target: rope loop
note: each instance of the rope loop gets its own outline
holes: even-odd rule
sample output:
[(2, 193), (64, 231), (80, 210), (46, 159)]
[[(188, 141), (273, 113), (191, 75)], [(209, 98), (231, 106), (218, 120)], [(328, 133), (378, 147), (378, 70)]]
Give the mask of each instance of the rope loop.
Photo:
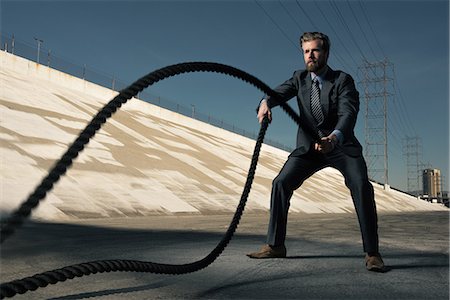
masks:
[[(150, 73), (139, 79), (128, 87), (124, 89), (99, 111), (59, 160), (50, 170), (48, 174), (30, 195), (10, 217), (1, 225), (0, 234), (0, 242), (2, 243), (16, 231), (30, 215), (32, 210), (35, 209), (57, 182), (66, 172), (74, 160), (84, 148), (89, 141), (101, 127), (121, 106), (144, 89), (163, 79), (184, 73), (195, 72), (213, 72), (220, 73), (234, 77), (251, 84), (266, 94), (276, 98), (277, 94), (264, 83), (252, 75), (231, 66), (212, 62), (186, 62), (165, 67)], [(230, 241), (238, 225), (246, 204), (247, 199), (251, 189), (262, 143), (269, 123), (267, 116), (262, 122), (252, 157), (248, 175), (240, 201), (229, 227), (221, 240), (213, 250), (204, 258), (188, 264), (176, 265), (130, 260), (104, 260), (89, 262), (73, 265), (0, 284), (0, 298), (10, 297), (53, 284), (77, 277), (93, 274), (115, 271), (124, 271), (145, 272), (161, 274), (184, 274), (194, 272), (207, 267), (221, 254)], [(282, 102), (281, 106), (294, 121), (301, 125), (299, 116), (286, 104)]]

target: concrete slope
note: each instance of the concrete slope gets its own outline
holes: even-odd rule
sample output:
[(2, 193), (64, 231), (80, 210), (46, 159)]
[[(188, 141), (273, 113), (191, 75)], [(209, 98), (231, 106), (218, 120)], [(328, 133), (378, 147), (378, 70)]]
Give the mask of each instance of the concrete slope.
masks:
[[(32, 217), (58, 221), (88, 218), (128, 217), (158, 214), (194, 213), (199, 214), (234, 212), (243, 189), (255, 141), (133, 98), (126, 104), (105, 124), (46, 198), (34, 212)], [(0, 57), (0, 119), (1, 195), (0, 210), (4, 215), (16, 208), (33, 190), (100, 108), (113, 98), (115, 92), (2, 51)], [(350, 196), (338, 171), (328, 168), (311, 177), (293, 196), (291, 211), (310, 213), (338, 213), (354, 211)], [(264, 145), (246, 212), (268, 211), (271, 182), (287, 158), (288, 152)], [(394, 190), (387, 190), (374, 182), (378, 211), (446, 210), (441, 206), (428, 203)]]

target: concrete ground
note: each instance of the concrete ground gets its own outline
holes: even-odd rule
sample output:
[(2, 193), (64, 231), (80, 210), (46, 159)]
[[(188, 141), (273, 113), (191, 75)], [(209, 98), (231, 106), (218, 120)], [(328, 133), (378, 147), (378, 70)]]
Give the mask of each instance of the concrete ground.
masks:
[[(20, 295), (15, 299), (242, 299), (449, 299), (449, 212), (412, 212), (395, 214), (379, 214), (381, 249), (388, 270), (385, 274), (365, 271), (360, 235), (355, 214), (290, 214), (287, 243), (288, 255), (287, 259), (251, 260), (244, 255), (258, 249), (263, 244), (267, 225), (267, 214), (257, 215), (244, 214), (239, 227), (230, 244), (212, 265), (200, 271), (185, 275), (166, 275), (118, 272), (92, 275), (63, 282)], [(231, 219), (231, 215), (192, 216), (162, 216), (120, 219), (85, 220), (72, 224), (62, 224), (29, 222), (1, 246), (1, 283), (73, 264), (102, 259), (131, 259), (165, 263), (188, 263), (206, 256), (217, 244)]]

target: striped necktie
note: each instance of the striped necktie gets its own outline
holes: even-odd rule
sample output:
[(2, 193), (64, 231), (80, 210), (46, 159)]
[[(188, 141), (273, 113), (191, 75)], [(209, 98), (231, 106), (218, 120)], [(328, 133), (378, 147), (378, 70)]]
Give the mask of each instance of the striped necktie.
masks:
[[(317, 78), (314, 78), (312, 83), (311, 94), (311, 108), (312, 114), (318, 125), (319, 124), (324, 120), (323, 110), (322, 112), (322, 110), (320, 100), (320, 91), (319, 82)], [(326, 136), (319, 129), (319, 136), (321, 137)]]

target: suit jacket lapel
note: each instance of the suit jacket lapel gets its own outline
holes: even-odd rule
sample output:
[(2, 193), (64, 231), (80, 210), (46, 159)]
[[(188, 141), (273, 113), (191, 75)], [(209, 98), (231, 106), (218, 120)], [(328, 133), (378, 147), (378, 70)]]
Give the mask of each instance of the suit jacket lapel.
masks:
[(321, 97), (320, 101), (321, 99), (322, 110), (324, 115), (324, 119), (326, 119), (328, 115), (329, 111), (329, 106), (330, 92), (331, 92), (333, 88), (335, 83), (334, 82), (333, 72), (334, 72), (329, 66), (327, 72), (325, 75), (322, 82)]

